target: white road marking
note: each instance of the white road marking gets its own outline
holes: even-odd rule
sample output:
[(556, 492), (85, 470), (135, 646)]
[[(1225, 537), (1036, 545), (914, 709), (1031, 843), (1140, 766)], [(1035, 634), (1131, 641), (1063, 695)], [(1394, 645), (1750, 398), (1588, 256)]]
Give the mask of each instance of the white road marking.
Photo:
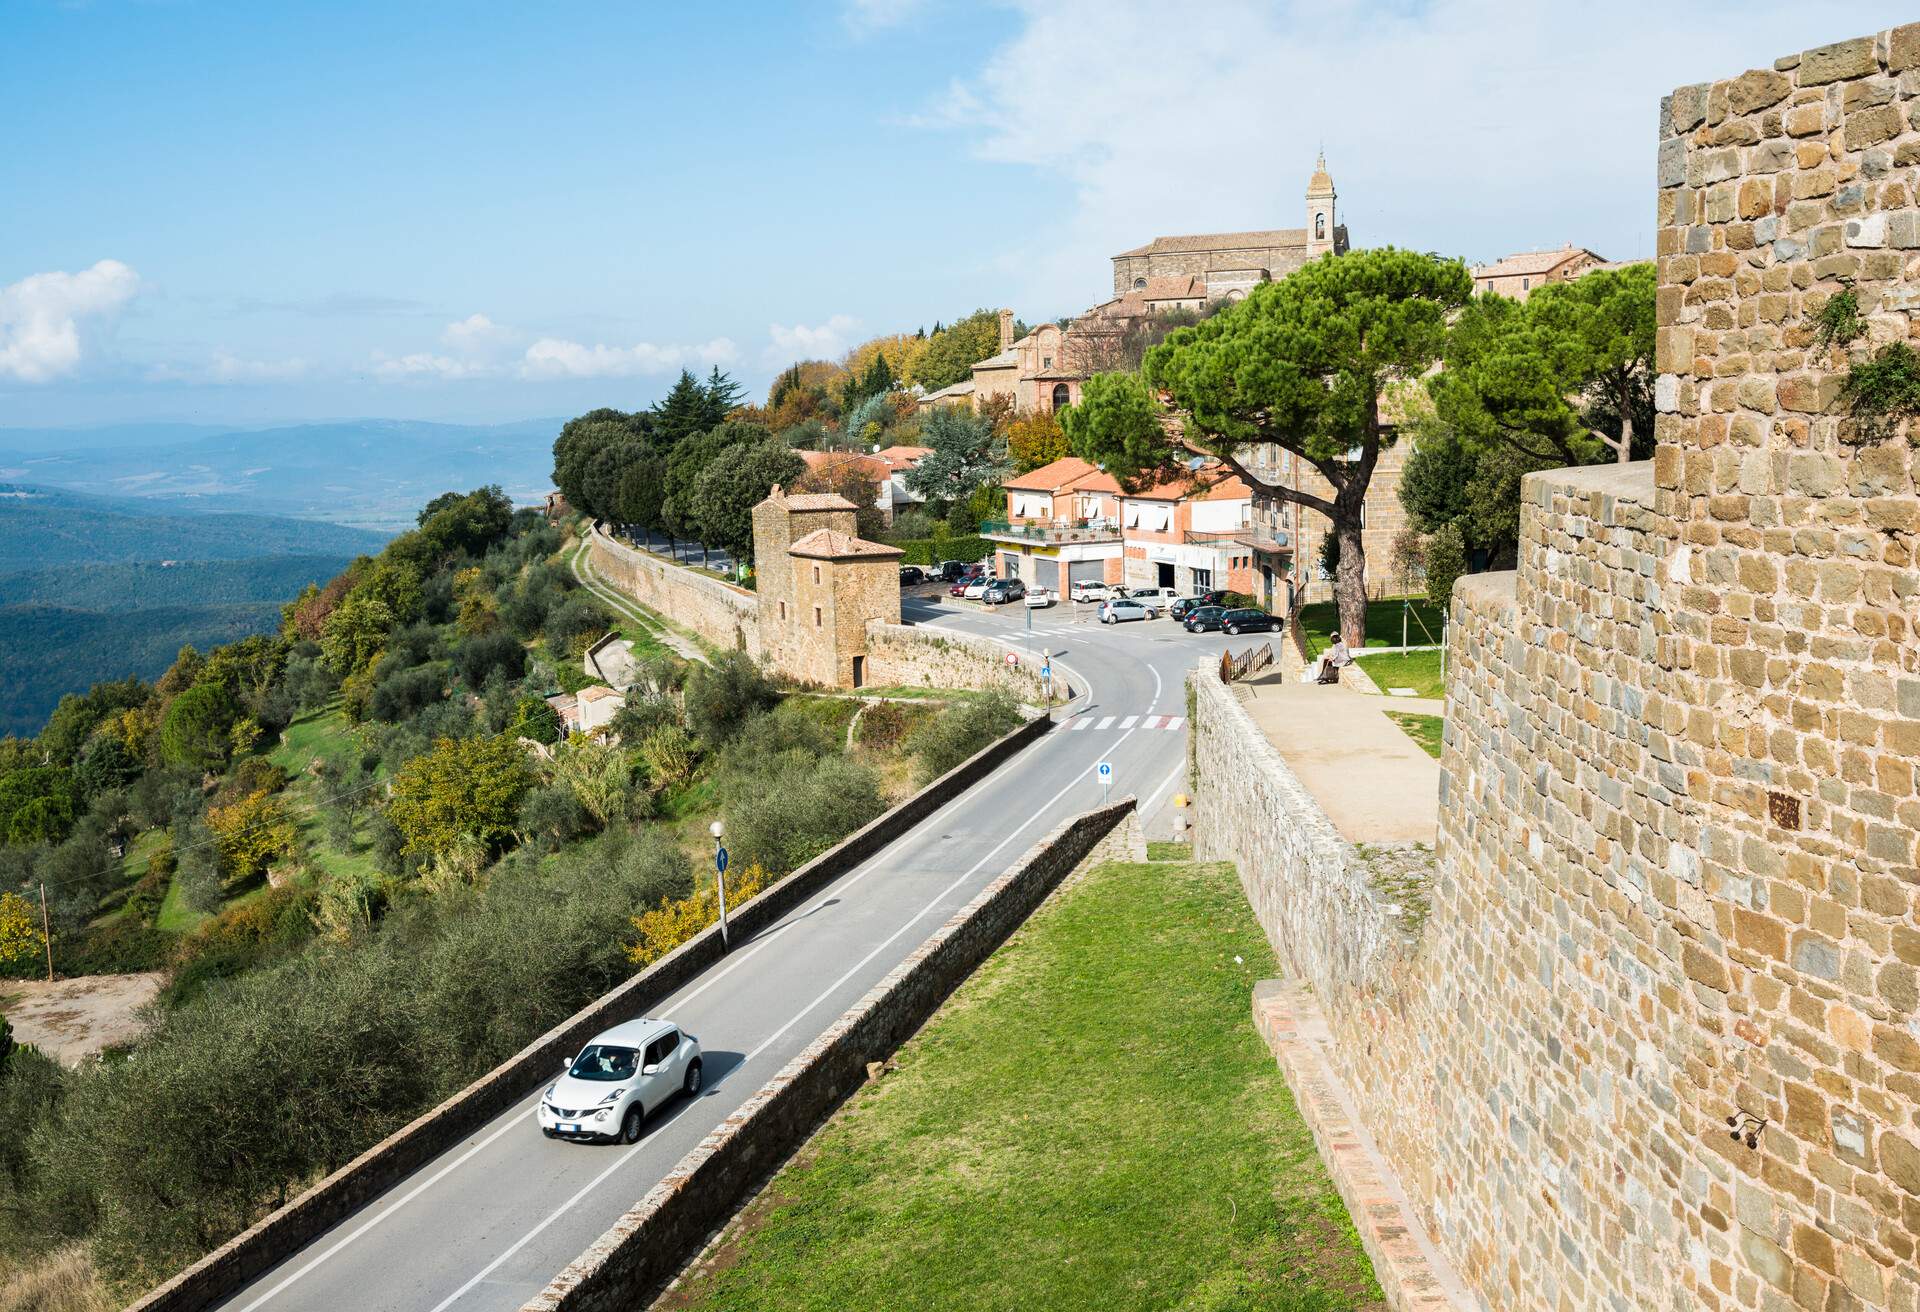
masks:
[[(1085, 784), (1077, 778), (1036, 809), (1032, 815), (917, 913), (776, 1031), (744, 1057), (735, 1070), (742, 1070), (901, 936), (952, 895), (1072, 789)], [(443, 1312), (564, 1215), (630, 1160), (644, 1145), (644, 1141), (629, 1148), (604, 1171), (448, 1297), (434, 1307), (430, 1312)]]
[(1096, 727), (1097, 730), (1104, 730), (1110, 727), (1115, 721), (1115, 717), (1111, 716), (1106, 716), (1100, 720)]
[(1177, 730), (1185, 722), (1184, 717), (1178, 716), (1171, 716), (1164, 727), (1170, 730)]
[(1092, 721), (1092, 717), (1085, 715), (1081, 715), (1074, 718), (1070, 726), (1070, 731), (1079, 731), (1088, 728)]
[(1120, 725), (1121, 729), (1129, 729), (1133, 728), (1140, 717), (1131, 715), (1124, 718)]

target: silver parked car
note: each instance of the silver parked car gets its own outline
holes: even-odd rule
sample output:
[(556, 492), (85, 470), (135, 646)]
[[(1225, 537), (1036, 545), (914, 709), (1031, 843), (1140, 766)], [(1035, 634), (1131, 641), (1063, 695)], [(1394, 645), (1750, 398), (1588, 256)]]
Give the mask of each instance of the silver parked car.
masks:
[(1099, 614), (1100, 623), (1109, 625), (1132, 620), (1150, 620), (1156, 618), (1157, 612), (1153, 607), (1145, 605), (1129, 597), (1121, 598), (1111, 598), (1102, 604)]

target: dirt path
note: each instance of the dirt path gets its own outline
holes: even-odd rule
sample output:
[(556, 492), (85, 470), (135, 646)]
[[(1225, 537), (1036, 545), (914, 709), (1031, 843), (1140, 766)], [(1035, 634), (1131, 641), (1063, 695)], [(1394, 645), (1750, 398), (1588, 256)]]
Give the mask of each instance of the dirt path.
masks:
[(165, 977), (160, 971), (136, 974), (88, 976), (56, 981), (0, 981), (0, 1011), (12, 1025), (15, 1041), (32, 1045), (70, 1067), (108, 1047), (130, 1042), (144, 1030), (137, 1013), (157, 995)]

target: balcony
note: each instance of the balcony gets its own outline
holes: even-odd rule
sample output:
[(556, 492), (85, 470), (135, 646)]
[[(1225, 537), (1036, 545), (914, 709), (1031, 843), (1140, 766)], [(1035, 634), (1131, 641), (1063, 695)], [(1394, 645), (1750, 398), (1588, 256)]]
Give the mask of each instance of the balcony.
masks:
[(1244, 526), (1235, 529), (1212, 531), (1189, 531), (1184, 534), (1184, 542), (1189, 545), (1235, 545), (1270, 554), (1285, 554), (1291, 551), (1290, 535), (1284, 531), (1264, 529), (1258, 526)]
[(1015, 521), (984, 521), (980, 527), (980, 535), (997, 540), (1054, 544), (1111, 542), (1120, 540), (1121, 532), (1118, 521), (1110, 519), (1026, 519)]

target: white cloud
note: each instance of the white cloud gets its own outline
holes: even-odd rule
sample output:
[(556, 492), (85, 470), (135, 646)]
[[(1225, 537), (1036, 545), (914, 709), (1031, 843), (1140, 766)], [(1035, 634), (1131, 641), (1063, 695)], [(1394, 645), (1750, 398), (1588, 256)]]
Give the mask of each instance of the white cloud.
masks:
[(693, 347), (640, 343), (630, 347), (585, 344), (558, 338), (542, 338), (526, 348), (519, 367), (521, 376), (533, 379), (624, 377), (667, 373), (694, 365), (722, 365), (737, 359), (737, 348), (729, 338), (721, 337)]
[(1846, 11), (1774, 0), (1707, 0), (1687, 7), (1660, 0), (1622, 0), (1604, 10), (1526, 0), (1335, 1), (1314, 5), (1255, 0), (1191, 0), (1174, 11), (1156, 0), (1013, 0), (1018, 30), (976, 73), (949, 87), (921, 123), (963, 132), (980, 158), (1022, 166), (1071, 186), (1072, 203), (1013, 246), (999, 266), (1021, 280), (1031, 315), (1075, 311), (1110, 294), (1108, 256), (1161, 234), (1302, 226), (1306, 180), (1322, 143), (1355, 245), (1395, 245), (1478, 258), (1571, 241), (1618, 259), (1653, 253), (1656, 102), (1676, 85), (1731, 76), (1791, 52), (1903, 21), (1893, 0), (1861, 0)]
[(483, 376), (496, 372), (494, 368), (484, 363), (426, 352), (393, 357), (376, 354), (373, 371), (376, 378), (386, 381), (399, 381), (429, 379), (456, 380)]
[(768, 364), (782, 366), (804, 359), (837, 359), (852, 345), (851, 334), (858, 326), (858, 320), (846, 314), (835, 314), (819, 325), (769, 325), (770, 343), (764, 354)]
[(208, 371), (210, 377), (216, 382), (263, 382), (286, 381), (304, 376), (308, 369), (307, 362), (299, 358), (276, 360), (249, 360), (238, 357), (225, 350), (218, 350), (215, 354)]
[(79, 273), (41, 272), (0, 289), (0, 376), (31, 383), (45, 382), (79, 370), (89, 350), (113, 329), (126, 305), (139, 292), (140, 280), (133, 268), (108, 258)]
[(467, 359), (492, 357), (511, 352), (524, 337), (521, 333), (493, 322), (486, 314), (477, 312), (464, 319), (448, 325), (442, 333), (442, 340), (455, 355)]

